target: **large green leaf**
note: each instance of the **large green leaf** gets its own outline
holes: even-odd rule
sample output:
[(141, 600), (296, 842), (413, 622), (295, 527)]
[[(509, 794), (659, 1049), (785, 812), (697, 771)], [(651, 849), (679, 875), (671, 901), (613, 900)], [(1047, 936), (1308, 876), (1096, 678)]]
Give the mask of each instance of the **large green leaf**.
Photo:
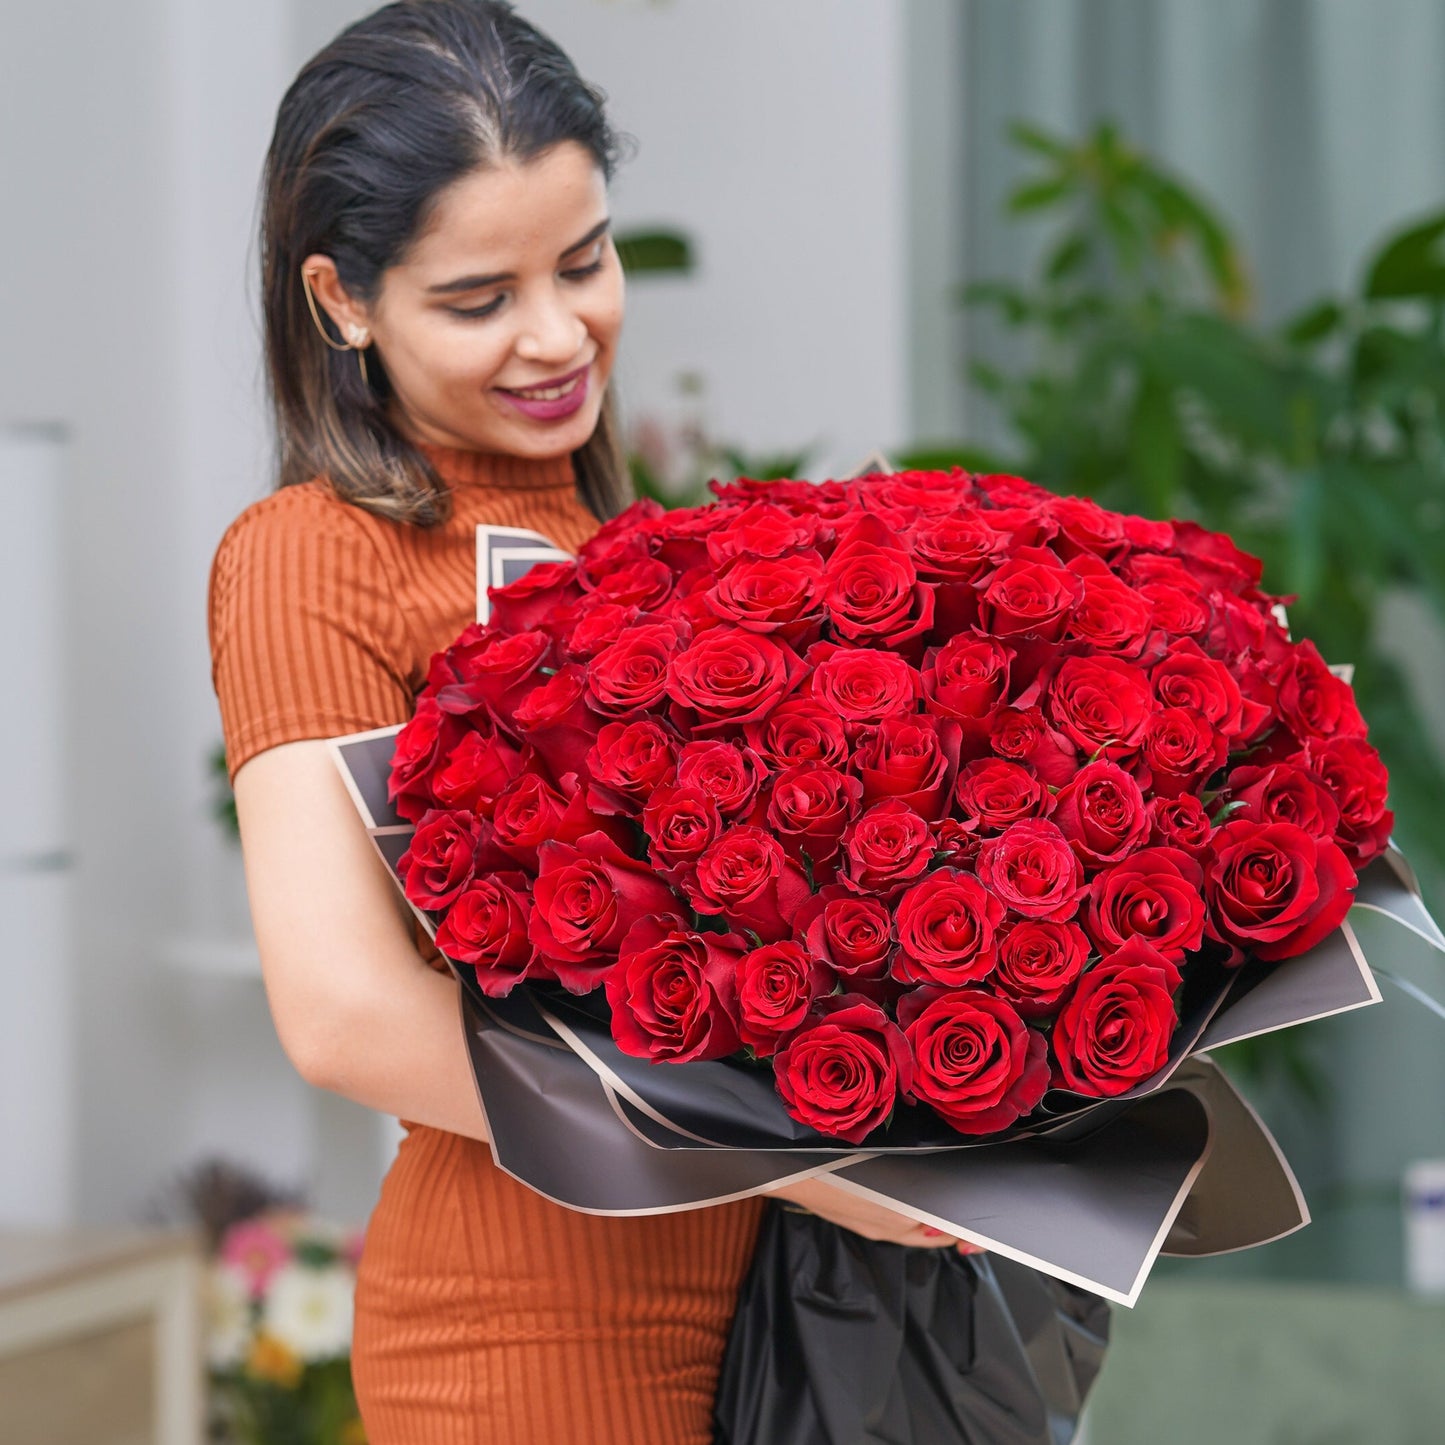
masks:
[(1371, 299), (1396, 298), (1445, 297), (1445, 212), (1413, 226), (1386, 241), (1369, 264), (1363, 293)]

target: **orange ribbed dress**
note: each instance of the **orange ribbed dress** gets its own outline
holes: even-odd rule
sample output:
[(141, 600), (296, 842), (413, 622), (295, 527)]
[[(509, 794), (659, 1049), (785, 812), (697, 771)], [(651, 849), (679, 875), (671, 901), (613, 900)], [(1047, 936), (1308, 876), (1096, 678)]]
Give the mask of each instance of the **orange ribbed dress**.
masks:
[[(616, 1219), (571, 1212), (534, 1194), (495, 1167), (487, 1144), (427, 1126), (409, 1125), (370, 1219), (358, 1275), (352, 1366), (362, 1417), (374, 1445), (707, 1445), (716, 1379), (740, 1281), (751, 1257), (762, 1204), (756, 1200), (662, 1216)], [(394, 523), (343, 502), (321, 480), (276, 491), (243, 512), (223, 537), (210, 572), (209, 622), (213, 668), (231, 775), (252, 756), (278, 744), (401, 723), (409, 716), (432, 655), (464, 628), (475, 608), (475, 526), (481, 523), (527, 527), (574, 552), (599, 526), (576, 496), (570, 460), (538, 462), (426, 446), (426, 453), (455, 495), (453, 516), (435, 529)]]

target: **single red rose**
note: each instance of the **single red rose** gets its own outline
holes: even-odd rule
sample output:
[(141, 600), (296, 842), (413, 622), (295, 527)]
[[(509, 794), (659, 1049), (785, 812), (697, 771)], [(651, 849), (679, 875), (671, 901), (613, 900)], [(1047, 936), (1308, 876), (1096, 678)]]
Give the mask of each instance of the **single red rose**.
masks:
[(493, 838), (497, 846), (510, 857), (521, 863), (530, 873), (538, 868), (538, 847), (555, 836), (568, 802), (537, 773), (524, 771), (498, 794), (492, 813)]
[(737, 989), (739, 1030), (742, 1042), (752, 1048), (759, 1057), (770, 1057), (805, 1021), (815, 1000), (830, 991), (833, 982), (828, 967), (793, 941), (784, 940), (762, 946), (746, 954), (737, 965)]
[(1165, 585), (1179, 590), (1192, 597), (1204, 598), (1204, 592), (1198, 579), (1178, 557), (1145, 552), (1134, 552), (1120, 562), (1120, 573), (1125, 580), (1142, 590), (1157, 585)]
[(823, 641), (808, 649), (806, 660), (814, 669), (808, 685), (811, 696), (852, 729), (881, 722), (887, 716), (915, 713), (921, 685), (917, 671), (895, 653), (871, 648), (843, 648)]
[(843, 833), (859, 809), (864, 787), (857, 779), (823, 764), (806, 764), (783, 770), (771, 781), (765, 819), (789, 857), (810, 870), (814, 883), (830, 883), (837, 870), (832, 863), (840, 848)]
[(432, 775), (432, 787), (438, 805), (444, 808), (466, 810), (485, 817), (491, 817), (497, 796), (520, 774), (523, 765), (521, 752), (500, 734), (489, 736), (469, 731), (452, 750), (441, 769)]
[(1031, 636), (1054, 641), (1063, 636), (1069, 617), (1082, 598), (1084, 588), (1077, 576), (1066, 568), (1055, 553), (1044, 547), (1020, 547), (981, 583), (979, 592), (980, 616), (985, 632), (1000, 638)]
[(699, 858), (692, 878), (684, 881), (694, 908), (701, 913), (723, 916), (735, 929), (751, 931), (764, 943), (777, 941), (790, 935), (793, 919), (811, 892), (801, 868), (787, 857), (779, 840), (761, 828), (748, 825), (725, 831)]
[(649, 538), (645, 527), (639, 527), (638, 523), (656, 519), (656, 512), (663, 510), (653, 499), (640, 499), (622, 513), (604, 523), (580, 548), (577, 555), (579, 577), (584, 587), (593, 588), (611, 571), (649, 553)]
[(929, 1105), (954, 1128), (967, 1136), (1000, 1132), (1032, 1112), (1048, 1088), (1047, 1044), (1042, 1034), (1029, 1028), (1009, 1002), (978, 989), (951, 991), (923, 987), (905, 996), (899, 1005), (899, 1017), (915, 1060), (913, 1087), (918, 1100)]
[(550, 840), (539, 848), (539, 873), (534, 888), (533, 909), (529, 919), (529, 936), (567, 991), (584, 994), (597, 987), (617, 960), (620, 945), (636, 922), (649, 915), (681, 922), (685, 914), (681, 902), (647, 864), (627, 856), (612, 840), (600, 833), (588, 835), (574, 845)]
[(996, 758), (984, 758), (968, 763), (961, 771), (955, 793), (958, 806), (983, 834), (996, 833), (1025, 818), (1046, 816), (1053, 808), (1053, 798), (1044, 784), (1023, 764)]
[(714, 800), (703, 788), (662, 785), (655, 790), (642, 811), (642, 824), (649, 841), (648, 860), (664, 875), (671, 877), (695, 864), (705, 850), (722, 834), (723, 822)]
[(1230, 821), (1216, 828), (1204, 875), (1211, 934), (1265, 961), (1277, 961), (1306, 951), (1336, 928), (1349, 910), (1357, 878), (1344, 853), (1334, 842), (1314, 840), (1305, 830), (1289, 823), (1263, 824)]
[(905, 1037), (878, 1004), (856, 995), (843, 994), (818, 1000), (813, 1016), (774, 1057), (775, 1085), (790, 1114), (819, 1133), (857, 1144), (888, 1118), (898, 1098), (910, 1094), (913, 1083), (913, 1059)]
[(436, 944), (443, 954), (460, 964), (472, 965), (479, 988), (488, 996), (505, 997), (521, 980), (538, 975), (540, 961), (528, 934), (531, 880), (523, 873), (496, 873), (475, 879), (452, 903), (437, 929)]
[(888, 896), (918, 877), (927, 869), (932, 858), (933, 840), (927, 821), (900, 800), (893, 799), (876, 804), (854, 819), (843, 835), (845, 882), (855, 890)]
[(1144, 843), (1152, 824), (1138, 782), (1117, 764), (1101, 761), (1086, 764), (1056, 796), (1051, 817), (1070, 842), (1079, 858), (1091, 869), (1118, 862)]
[(743, 818), (752, 810), (766, 772), (761, 760), (752, 748), (719, 741), (702, 740), (687, 743), (678, 755), (677, 781), (680, 786), (703, 788), (712, 796), (724, 818), (732, 820)]
[(1075, 923), (1025, 919), (1010, 926), (998, 937), (993, 987), (1016, 1007), (1025, 1019), (1045, 1019), (1053, 1014), (1085, 968), (1090, 952), (1089, 939)]
[(415, 712), (396, 736), (388, 782), (388, 797), (401, 817), (414, 822), (439, 802), (434, 790), (434, 775), (442, 769), (453, 751), (469, 732), (464, 723), (440, 709), (433, 698), (424, 695), (419, 699)]
[(1154, 623), (1167, 637), (1196, 637), (1205, 631), (1210, 621), (1210, 612), (1196, 592), (1164, 581), (1146, 582), (1137, 588), (1137, 593), (1151, 607)]
[(972, 867), (983, 837), (976, 831), (977, 823), (948, 817), (930, 826), (934, 838), (935, 862), (941, 865), (957, 867)]
[(822, 621), (823, 561), (817, 551), (809, 550), (777, 558), (739, 557), (720, 575), (705, 595), (707, 604), (718, 618), (744, 629), (761, 633), (781, 632), (790, 642), (796, 641), (806, 628)]
[(961, 496), (968, 483), (967, 473), (955, 466), (949, 470), (922, 470), (912, 469), (877, 477), (861, 490), (865, 501), (877, 501), (890, 508), (897, 509), (913, 508), (925, 514), (952, 514), (959, 505)]
[(544, 632), (535, 630), (511, 635), (493, 635), (484, 643), (466, 654), (463, 677), (458, 683), (438, 689), (434, 695), (439, 708), (464, 716), (474, 714), (486, 707), (503, 725), (510, 726), (511, 709), (544, 675), (542, 670), (553, 658), (554, 641)]
[(892, 974), (902, 982), (955, 986), (984, 979), (994, 969), (994, 938), (1005, 918), (1005, 906), (971, 874), (952, 869), (937, 869), (909, 888), (897, 904), (896, 925), (900, 947), (892, 966)]
[(1013, 824), (1000, 835), (982, 842), (976, 864), (977, 878), (1003, 904), (1021, 917), (1065, 921), (1076, 913), (1084, 888), (1083, 869), (1068, 840), (1054, 823), (1043, 819), (1029, 819)]
[(859, 523), (835, 549), (827, 562), (824, 581), (824, 601), (834, 633), (857, 646), (877, 646), (901, 651), (917, 639), (933, 624), (934, 597), (930, 586), (920, 582), (906, 550), (886, 544), (887, 530), (873, 517)]
[(1001, 706), (1007, 694), (1013, 650), (992, 639), (959, 634), (939, 648), (930, 649), (924, 654), (921, 681), (928, 711), (957, 719), (969, 728), (971, 734), (981, 731)]
[(926, 581), (938, 583), (975, 581), (1006, 548), (1007, 538), (991, 526), (983, 514), (972, 511), (960, 511), (949, 515), (930, 516), (920, 520), (911, 532), (910, 551), (919, 576)]
[(1312, 643), (1305, 641), (1295, 646), (1276, 675), (1279, 712), (1286, 726), (1304, 743), (1312, 739), (1325, 740), (1334, 737), (1363, 737), (1367, 731), (1349, 684), (1332, 674)]
[(1175, 550), (1186, 562), (1192, 574), (1229, 593), (1242, 594), (1256, 588), (1262, 576), (1263, 564), (1259, 559), (1238, 549), (1226, 535), (1206, 530), (1193, 521), (1177, 520), (1173, 524)]
[(1163, 955), (1182, 965), (1186, 953), (1198, 950), (1203, 942), (1206, 914), (1203, 892), (1203, 868), (1186, 851), (1163, 847), (1143, 848), (1096, 876), (1091, 885), (1084, 927), (1101, 953), (1110, 955), (1132, 936), (1144, 939)]
[(773, 558), (813, 547), (818, 535), (818, 526), (811, 517), (796, 515), (788, 509), (790, 502), (774, 483), (768, 489), (769, 495), (778, 496), (781, 506), (769, 501), (760, 501), (748, 506), (722, 527), (709, 533), (706, 540), (709, 557), (718, 569), (736, 557)]
[(850, 753), (847, 737), (842, 723), (835, 712), (812, 697), (794, 697), (782, 702), (763, 718), (746, 724), (744, 731), (748, 744), (768, 766), (777, 769), (813, 762), (841, 768), (847, 763)]
[(1168, 552), (1174, 545), (1174, 525), (1166, 520), (1149, 519), (1130, 514), (1121, 514), (1125, 536), (1131, 547), (1138, 549), (1148, 549), (1159, 552)]
[(686, 629), (672, 622), (633, 625), (622, 637), (595, 656), (588, 666), (587, 677), (591, 702), (594, 709), (606, 718), (627, 719), (657, 707), (667, 698), (670, 665), (686, 638)]
[(1060, 1085), (1093, 1097), (1115, 1097), (1152, 1076), (1167, 1063), (1169, 1046), (1178, 1021), (1173, 997), (1182, 980), (1174, 964), (1142, 938), (1133, 938), (1084, 973), (1056, 1018), (1051, 1037)]
[(639, 618), (640, 610), (635, 607), (626, 607), (610, 603), (599, 603), (583, 609), (564, 638), (564, 653), (570, 660), (586, 662), (620, 639)]
[(1157, 796), (1174, 796), (1195, 789), (1225, 764), (1227, 757), (1227, 741), (1201, 713), (1186, 707), (1165, 707), (1150, 718), (1140, 756), (1151, 777), (1151, 791)]
[(1258, 606), (1226, 591), (1216, 589), (1203, 593), (1211, 612), (1210, 623), (1201, 644), (1208, 653), (1219, 658), (1233, 658), (1249, 653), (1263, 653), (1270, 644), (1272, 631), (1276, 626)]
[(535, 630), (545, 631), (548, 618), (581, 598), (582, 592), (575, 561), (535, 563), (520, 577), (504, 586), (488, 588), (490, 622), (505, 633), (514, 634)]
[(706, 631), (673, 657), (667, 667), (667, 691), (678, 713), (696, 736), (712, 733), (724, 728), (740, 727), (765, 715), (797, 686), (807, 672), (805, 664), (789, 647), (742, 629), (724, 625)]
[(1376, 749), (1362, 738), (1336, 736), (1325, 740), (1311, 740), (1306, 753), (1308, 764), (1331, 792), (1340, 814), (1336, 840), (1358, 870), (1386, 850), (1394, 825), (1394, 813), (1387, 808), (1388, 776)]
[(938, 821), (947, 810), (949, 794), (958, 767), (961, 731), (957, 721), (927, 714), (886, 718), (873, 728), (861, 732), (852, 763), (861, 782), (864, 807), (892, 796), (905, 802), (927, 820)]
[(1029, 766), (1046, 785), (1057, 788), (1067, 784), (1079, 770), (1078, 753), (1073, 742), (1048, 725), (1039, 707), (1000, 709), (991, 720), (989, 739), (993, 751), (1003, 758)]
[(886, 974), (895, 944), (892, 912), (875, 899), (858, 895), (839, 883), (823, 887), (803, 904), (794, 919), (794, 936), (807, 951), (846, 981), (856, 983), (880, 979)]
[(1245, 730), (1245, 708), (1239, 685), (1229, 668), (1216, 658), (1208, 656), (1191, 638), (1180, 638), (1173, 642), (1167, 655), (1152, 668), (1150, 678), (1161, 707), (1191, 709), (1201, 715), (1215, 729), (1227, 738), (1239, 737)]
[(513, 711), (513, 722), (522, 740), (529, 745), (554, 779), (584, 770), (596, 737), (596, 719), (587, 704), (587, 673), (579, 663), (569, 663), (519, 699)]
[(473, 879), (479, 853), (485, 840), (484, 824), (475, 815), (462, 811), (429, 810), (418, 822), (407, 848), (399, 860), (398, 868), (408, 900), (422, 909), (444, 909), (466, 889)]
[(645, 557), (631, 561), (611, 571), (597, 582), (595, 592), (604, 601), (623, 606), (633, 606), (645, 611), (656, 611), (662, 607), (672, 592), (676, 579), (671, 568), (655, 558)]
[(1046, 710), (1055, 727), (1088, 755), (1115, 759), (1133, 754), (1142, 743), (1156, 705), (1147, 674), (1133, 664), (1108, 656), (1074, 656), (1064, 660), (1049, 686)]
[(1025, 549), (1043, 549), (1051, 560), (1062, 561), (1050, 547), (1059, 530), (1049, 513), (1050, 496), (1044, 495), (1032, 501), (1025, 501), (1020, 497), (1005, 505), (990, 507), (986, 512), (989, 522), (1008, 536), (1010, 553), (1014, 555)]
[(622, 940), (617, 965), (607, 972), (604, 984), (611, 1015), (612, 1036), (622, 1052), (656, 1062), (676, 1063), (723, 1058), (739, 1049), (736, 975), (743, 954), (740, 939), (690, 932), (671, 918), (639, 917)]
[(1147, 841), (1151, 844), (1179, 848), (1198, 860), (1208, 848), (1212, 838), (1212, 823), (1199, 797), (1185, 793), (1173, 798), (1155, 798), (1148, 803), (1147, 811), (1150, 827)]
[(1316, 775), (1302, 767), (1289, 763), (1275, 763), (1264, 766), (1238, 766), (1231, 771), (1226, 782), (1223, 799), (1233, 805), (1228, 815), (1230, 821), (1248, 820), (1260, 824), (1282, 822), (1296, 824), (1317, 839), (1334, 839), (1340, 819), (1339, 808), (1327, 787)]
[(1055, 500), (1054, 495), (1038, 484), (1016, 475), (1003, 473), (980, 473), (972, 475), (972, 481), (979, 494), (996, 508), (1020, 508), (1044, 510)]
[(627, 723), (614, 722), (603, 725), (584, 761), (584, 771), (592, 778), (587, 792), (589, 804), (597, 811), (635, 815), (655, 790), (673, 777), (677, 761), (676, 741), (673, 735), (651, 718)]
[(1071, 614), (1066, 635), (1088, 643), (1102, 652), (1128, 658), (1138, 657), (1154, 623), (1154, 609), (1149, 600), (1120, 580), (1098, 563), (1099, 571), (1086, 570), (1076, 563), (1073, 569), (1082, 577), (1084, 595)]
[(1106, 559), (1116, 557), (1127, 545), (1123, 516), (1105, 509), (1089, 498), (1066, 496), (1053, 499), (1048, 510), (1059, 531), (1053, 548), (1067, 562), (1081, 554)]

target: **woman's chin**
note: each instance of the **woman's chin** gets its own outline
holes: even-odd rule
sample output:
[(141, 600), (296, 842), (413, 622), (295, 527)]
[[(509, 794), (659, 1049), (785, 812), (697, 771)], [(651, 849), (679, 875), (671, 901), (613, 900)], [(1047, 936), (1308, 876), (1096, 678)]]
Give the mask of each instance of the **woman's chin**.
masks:
[(547, 424), (513, 424), (507, 428), (504, 450), (529, 458), (543, 460), (571, 454), (583, 447), (595, 431), (601, 409), (589, 407), (563, 421)]

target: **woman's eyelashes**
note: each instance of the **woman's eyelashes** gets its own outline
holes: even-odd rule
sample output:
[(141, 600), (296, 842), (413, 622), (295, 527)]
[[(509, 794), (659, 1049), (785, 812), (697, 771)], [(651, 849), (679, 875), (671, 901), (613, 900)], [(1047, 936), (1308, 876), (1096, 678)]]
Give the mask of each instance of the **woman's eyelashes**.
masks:
[[(465, 319), (483, 318), (495, 314), (500, 308), (507, 293), (503, 293), (482, 307), (472, 308), (448, 308), (454, 316)], [(584, 280), (600, 272), (604, 263), (600, 256), (596, 261), (582, 267), (569, 269), (560, 273), (565, 279), (576, 281)]]

